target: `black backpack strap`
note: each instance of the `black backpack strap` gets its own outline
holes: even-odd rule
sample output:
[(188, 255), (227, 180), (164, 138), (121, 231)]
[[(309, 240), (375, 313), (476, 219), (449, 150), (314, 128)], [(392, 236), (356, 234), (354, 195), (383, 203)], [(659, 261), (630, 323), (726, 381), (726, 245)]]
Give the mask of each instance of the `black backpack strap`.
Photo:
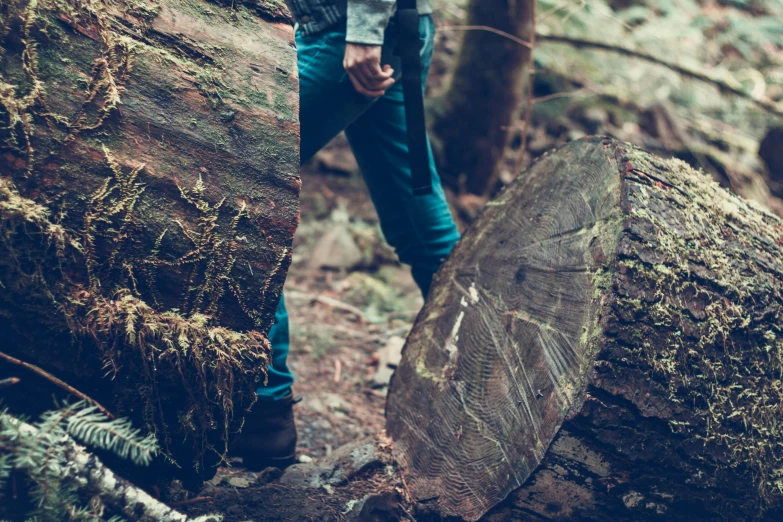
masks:
[(429, 167), (429, 153), (427, 141), (424, 107), (419, 35), (419, 16), (415, 0), (398, 0), (396, 18), (398, 29), (398, 51), (400, 56), (402, 68), (402, 78), (405, 108), (409, 158), (412, 174), (412, 187), (414, 195), (425, 195), (433, 193), (432, 178)]

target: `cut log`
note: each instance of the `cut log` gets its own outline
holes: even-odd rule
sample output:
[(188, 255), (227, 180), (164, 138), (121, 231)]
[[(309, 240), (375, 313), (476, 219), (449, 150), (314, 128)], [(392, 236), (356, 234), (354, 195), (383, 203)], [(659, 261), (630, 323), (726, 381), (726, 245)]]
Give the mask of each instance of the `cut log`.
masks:
[[(0, 253), (0, 326), (5, 351), (39, 366), (106, 405), (115, 415), (128, 417), (156, 432), (164, 449), (183, 469), (210, 476), (217, 461), (263, 380), (270, 349), (266, 339), (290, 261), (292, 237), (298, 223), (298, 83), (293, 32), (282, 3), (276, 1), (132, 0), (11, 0), (0, 5)], [(19, 393), (26, 405), (38, 394), (29, 389)], [(42, 397), (51, 408), (50, 394)]]
[(387, 429), (411, 492), (421, 505), (435, 503), (440, 514), (487, 520), (652, 520), (781, 519), (780, 501), (783, 490), (783, 402), (783, 221), (730, 193), (678, 160), (661, 160), (629, 145), (603, 138), (585, 138), (541, 159), (486, 207), (437, 275), (429, 297), (407, 342), (399, 368), (392, 380), (387, 407)]

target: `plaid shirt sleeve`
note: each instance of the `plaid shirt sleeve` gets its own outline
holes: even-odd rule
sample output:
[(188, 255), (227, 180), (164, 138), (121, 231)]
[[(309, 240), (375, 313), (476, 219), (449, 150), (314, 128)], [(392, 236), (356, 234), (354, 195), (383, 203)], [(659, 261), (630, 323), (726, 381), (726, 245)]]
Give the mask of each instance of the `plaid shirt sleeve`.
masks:
[(384, 32), (396, 8), (396, 0), (347, 0), (347, 23), (346, 42), (369, 45), (382, 45), (384, 41)]

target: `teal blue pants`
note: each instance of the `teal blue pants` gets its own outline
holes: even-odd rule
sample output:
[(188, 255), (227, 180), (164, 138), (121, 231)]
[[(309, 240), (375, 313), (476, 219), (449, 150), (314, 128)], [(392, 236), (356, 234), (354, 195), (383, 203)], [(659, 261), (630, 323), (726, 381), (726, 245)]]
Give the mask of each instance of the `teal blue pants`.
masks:
[[(434, 189), (433, 194), (414, 197), (412, 193), (403, 96), (401, 82), (395, 83), (382, 98), (372, 99), (356, 93), (343, 67), (345, 44), (345, 24), (317, 34), (304, 36), (296, 32), (300, 84), (301, 162), (305, 162), (340, 132), (344, 130), (377, 211), (384, 237), (394, 248), (400, 260), (411, 266), (413, 277), (423, 294), (427, 294), (433, 275), (460, 237), (449, 210), (431, 153), (430, 167)], [(277, 400), (289, 394), (294, 378), (286, 364), (289, 348), (289, 320), (282, 297), (269, 336), (273, 349), (273, 360), (268, 372), (268, 385), (256, 391), (261, 400)], [(422, 16), (420, 23), (421, 56), (425, 82), (429, 69), (433, 48), (434, 26), (430, 16)], [(384, 46), (384, 63), (390, 63), (397, 72), (400, 68), (394, 53), (396, 32), (393, 21), (387, 30)]]

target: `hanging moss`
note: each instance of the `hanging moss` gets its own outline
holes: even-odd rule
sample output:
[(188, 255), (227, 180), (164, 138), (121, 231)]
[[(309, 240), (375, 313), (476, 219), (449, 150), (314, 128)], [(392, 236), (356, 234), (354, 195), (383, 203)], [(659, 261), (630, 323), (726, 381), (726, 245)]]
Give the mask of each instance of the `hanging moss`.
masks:
[[(0, 71), (15, 70), (16, 77), (0, 76), (0, 146), (14, 172), (0, 173), (0, 315), (33, 317), (53, 335), (44, 341), (62, 348), (62, 339), (70, 339), (73, 361), (98, 360), (114, 383), (115, 399), (120, 408), (141, 404), (138, 414), (123, 411), (159, 436), (164, 451), (184, 438), (192, 442), (194, 461), (178, 463), (198, 467), (209, 451), (225, 457), (231, 430), (236, 430), (235, 407), (247, 408), (256, 400), (255, 389), (264, 382), (271, 349), (265, 334), (269, 319), (247, 303), (235, 276), (237, 247), (248, 240), (238, 232), (248, 214), (242, 201), (229, 216), (222, 199), (214, 204), (200, 178), (193, 186), (181, 186), (171, 199), (188, 209), (158, 236), (151, 248), (142, 236), (148, 234), (139, 210), (150, 203), (146, 184), (155, 177), (140, 164), (128, 169), (115, 159), (109, 147), (118, 139), (113, 131), (101, 134), (122, 103), (138, 42), (124, 36), (110, 20), (107, 13), (118, 8), (136, 19), (141, 34), (158, 14), (157, 2), (98, 0), (10, 0), (0, 6), (0, 40), (15, 44), (0, 46)], [(61, 203), (61, 195), (41, 197), (35, 186), (49, 181), (37, 169), (75, 141), (81, 133), (103, 142), (103, 182), (93, 190), (90, 186), (68, 187), (83, 195)], [(100, 53), (85, 71), (74, 63), (55, 63), (68, 53), (51, 52), (52, 46), (75, 46), (57, 24), (62, 20), (99, 43)], [(48, 96), (61, 82), (83, 88), (75, 113), (52, 107)], [(218, 319), (229, 296), (257, 330), (237, 331), (224, 327)], [(188, 273), (177, 293), (179, 306), (164, 305), (160, 288), (172, 293), (171, 272)], [(264, 293), (289, 254), (284, 247), (263, 288)], [(20, 348), (32, 361), (46, 353), (50, 345)], [(87, 167), (71, 162), (59, 166), (61, 172), (79, 172)], [(21, 52), (3, 54), (16, 44)], [(179, 248), (167, 248), (175, 237)]]
[[(0, 178), (0, 222), (2, 226), (0, 280), (4, 291), (0, 295), (5, 303), (34, 312), (40, 321), (56, 329), (66, 329), (78, 340), (92, 340), (102, 364), (112, 376), (132, 371), (148, 429), (162, 436), (164, 450), (170, 438), (170, 426), (178, 425), (197, 440), (218, 425), (223, 427), (221, 455), (227, 450), (235, 395), (242, 394), (246, 405), (253, 402), (255, 389), (264, 378), (271, 350), (266, 337), (258, 332), (240, 333), (215, 325), (195, 302), (187, 315), (177, 311), (158, 312), (139, 298), (133, 289), (109, 285), (98, 276), (98, 266), (116, 265), (119, 273), (129, 271), (128, 280), (134, 280), (132, 263), (122, 258), (120, 246), (101, 254), (96, 249), (96, 223), (112, 223), (114, 236), (127, 233), (134, 205), (143, 189), (135, 180), (137, 171), (130, 174), (117, 186), (110, 179), (91, 199), (93, 210), (85, 216), (85, 233), (77, 238), (61, 225), (53, 222), (48, 209), (19, 195), (10, 182)], [(187, 393), (187, 402), (179, 408), (181, 418), (169, 418), (158, 387), (161, 381), (178, 382)], [(221, 264), (216, 256), (211, 262), (219, 271), (209, 268), (197, 293), (201, 297), (214, 289), (218, 277), (230, 270), (231, 262)], [(202, 234), (198, 246), (221, 244), (213, 230)], [(200, 253), (195, 249), (187, 258), (194, 257)], [(119, 197), (111, 199), (107, 196), (116, 192)], [(207, 214), (207, 227), (213, 226)], [(155, 252), (150, 257), (154, 268)], [(215, 253), (207, 247), (204, 254)]]

